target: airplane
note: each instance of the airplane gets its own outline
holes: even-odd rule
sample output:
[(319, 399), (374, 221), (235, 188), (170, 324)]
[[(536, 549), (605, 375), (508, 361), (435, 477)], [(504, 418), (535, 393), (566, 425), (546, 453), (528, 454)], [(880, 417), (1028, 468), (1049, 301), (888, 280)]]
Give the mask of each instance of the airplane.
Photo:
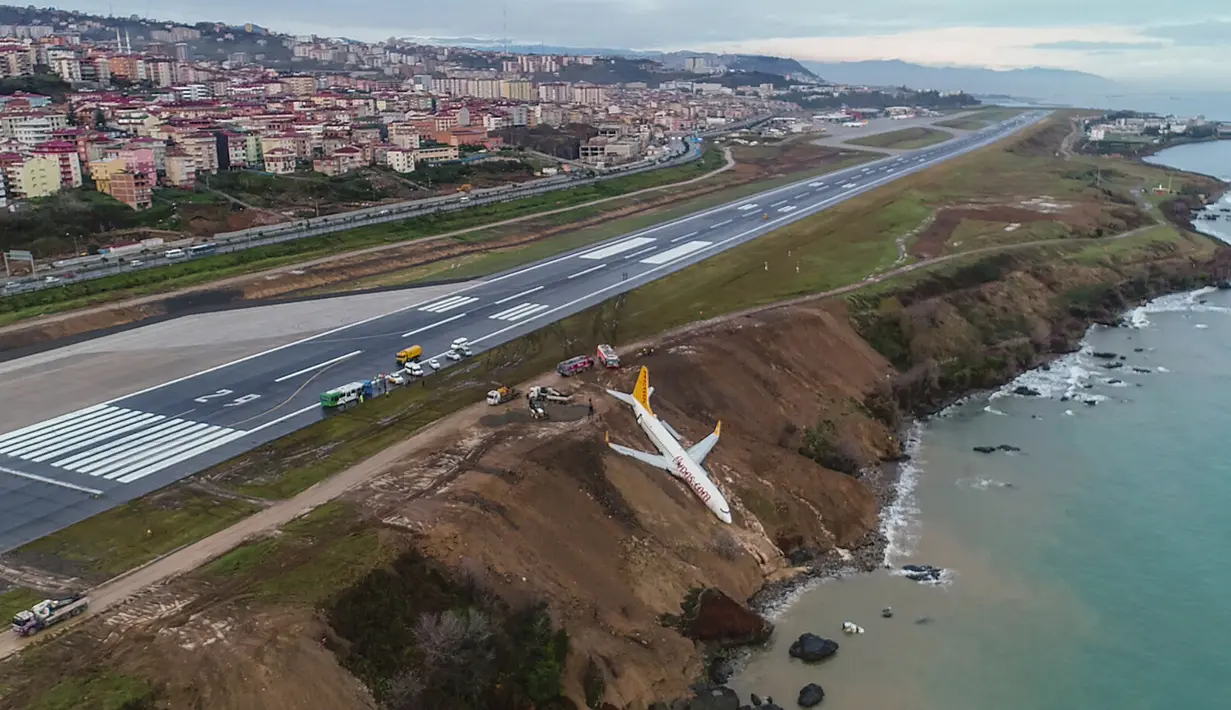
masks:
[(632, 394), (606, 389), (610, 395), (630, 405), (633, 409), (638, 423), (661, 454), (653, 454), (612, 443), (608, 434), (607, 445), (615, 451), (666, 471), (686, 483), (695, 494), (722, 522), (729, 524), (733, 521), (728, 503), (701, 464), (717, 443), (720, 437), (721, 421), (710, 435), (687, 450), (681, 445), (682, 437), (668, 424), (653, 413), (648, 400), (655, 389), (649, 385), (648, 369), (643, 365)]

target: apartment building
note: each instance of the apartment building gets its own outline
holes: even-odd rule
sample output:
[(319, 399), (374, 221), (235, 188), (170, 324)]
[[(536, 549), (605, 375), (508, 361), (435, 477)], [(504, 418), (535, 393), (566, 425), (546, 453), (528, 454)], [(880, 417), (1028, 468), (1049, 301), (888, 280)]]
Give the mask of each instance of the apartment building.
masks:
[(21, 143), (28, 145), (33, 145), (53, 140), (56, 131), (68, 127), (68, 116), (63, 114), (37, 110), (26, 112), (0, 113), (0, 136), (12, 138)]
[(293, 151), (283, 148), (275, 148), (271, 150), (265, 150), (263, 157), (263, 164), (266, 172), (277, 174), (287, 174), (295, 172), (297, 161), (295, 153)]
[(385, 163), (392, 170), (399, 173), (410, 173), (414, 171), (416, 166), (416, 149), (401, 147), (391, 147), (386, 150), (384, 155)]
[(31, 199), (49, 196), (58, 192), (61, 188), (60, 164), (54, 157), (46, 156), (27, 157), (16, 153), (0, 154), (0, 169), (4, 172), (9, 194), (14, 199)]
[(166, 158), (166, 172), (165, 181), (169, 186), (184, 189), (192, 189), (196, 181), (195, 160), (184, 151), (169, 152)]
[(110, 195), (115, 199), (137, 210), (147, 209), (152, 206), (152, 181), (148, 176), (126, 171), (122, 171), (112, 176), (110, 183)]
[(39, 144), (34, 148), (33, 153), (36, 158), (46, 158), (55, 162), (62, 188), (67, 189), (82, 187), (82, 172), (76, 143), (67, 141), (49, 141)]
[(316, 78), (312, 76), (287, 76), (279, 78), (282, 85), (284, 92), (295, 96), (314, 96), (317, 92), (318, 83)]

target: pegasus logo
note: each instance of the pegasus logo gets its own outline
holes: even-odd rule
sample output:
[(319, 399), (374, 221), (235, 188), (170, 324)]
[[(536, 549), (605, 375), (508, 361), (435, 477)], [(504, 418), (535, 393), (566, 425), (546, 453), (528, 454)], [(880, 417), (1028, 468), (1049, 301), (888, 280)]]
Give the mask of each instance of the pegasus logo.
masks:
[(674, 460), (675, 467), (683, 479), (705, 503), (709, 503), (711, 498), (710, 494), (696, 479), (688, 468), (683, 457), (677, 456)]

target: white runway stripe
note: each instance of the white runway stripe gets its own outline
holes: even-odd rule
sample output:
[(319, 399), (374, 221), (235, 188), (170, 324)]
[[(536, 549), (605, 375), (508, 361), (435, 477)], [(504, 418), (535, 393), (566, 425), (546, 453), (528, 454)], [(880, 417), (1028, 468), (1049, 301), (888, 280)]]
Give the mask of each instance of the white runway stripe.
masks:
[(130, 483), (170, 466), (186, 461), (194, 457), (228, 443), (249, 433), (244, 431), (233, 431), (229, 434), (197, 446), (128, 474), (118, 479), (121, 483)]
[(138, 461), (142, 461), (189, 438), (195, 438), (217, 428), (203, 423), (191, 423), (188, 427), (166, 434), (150, 441), (147, 446), (140, 447), (120, 457), (106, 461), (91, 470), (90, 474), (96, 476), (104, 475)]
[(514, 321), (523, 319), (548, 308), (548, 305), (529, 303), (523, 303), (516, 307), (490, 316), (490, 319), (509, 321)]
[(130, 411), (109, 407), (107, 408), (75, 419), (54, 431), (42, 432), (26, 437), (19, 441), (0, 448), (0, 452), (11, 456), (22, 457), (29, 452), (44, 447), (50, 442), (54, 442), (82, 431), (91, 431), (116, 419), (126, 418)]
[(104, 408), (104, 405), (96, 405), (89, 408), (72, 412), (13, 431), (0, 436), (0, 444), (8, 443), (19, 437), (50, 428), (72, 418)]
[(430, 312), (441, 313), (461, 307), (479, 300), (478, 298), (466, 296), (457, 296), (446, 299), (419, 308), (418, 310)]
[(156, 450), (134, 463), (106, 474), (104, 477), (108, 479), (127, 478), (139, 471), (155, 465), (180, 453), (217, 440), (236, 432), (225, 427), (211, 427), (199, 432), (190, 439), (174, 442)]
[(656, 254), (641, 260), (641, 263), (658, 265), (666, 263), (682, 257), (709, 246), (713, 243), (699, 240), (689, 242), (664, 252)]
[(638, 248), (648, 244), (654, 242), (655, 238), (643, 237), (635, 237), (604, 247), (581, 254), (578, 258), (590, 260), (602, 260), (618, 254)]
[(76, 470), (76, 466), (88, 464), (107, 456), (119, 453), (139, 444), (141, 440), (158, 432), (177, 425), (184, 422), (180, 419), (171, 419), (160, 422), (148, 429), (134, 433), (106, 443), (102, 446), (86, 451), (52, 463), (55, 467)]
[(88, 436), (67, 440), (52, 448), (41, 452), (37, 452), (29, 459), (35, 462), (43, 462), (55, 457), (142, 427), (146, 427), (165, 418), (163, 415), (143, 414), (138, 418), (124, 421)]

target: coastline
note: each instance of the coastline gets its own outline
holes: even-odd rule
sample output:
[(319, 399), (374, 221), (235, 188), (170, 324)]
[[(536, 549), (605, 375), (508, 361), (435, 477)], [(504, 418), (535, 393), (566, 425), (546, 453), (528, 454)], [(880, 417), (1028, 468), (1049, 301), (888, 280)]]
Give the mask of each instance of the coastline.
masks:
[[(1161, 306), (1164, 311), (1172, 301), (1191, 302), (1218, 288), (1213, 281), (1199, 286), (1174, 289), (1155, 294), (1140, 304), (1120, 311), (1115, 319), (1091, 318), (1079, 339), (1067, 350), (1041, 353), (1033, 366), (992, 386), (951, 393), (938, 405), (905, 421), (898, 433), (903, 452), (899, 460), (882, 463), (862, 479), (873, 487), (879, 502), (879, 525), (845, 556), (838, 550), (833, 550), (801, 567), (796, 575), (767, 582), (747, 601), (750, 609), (773, 622), (807, 593), (827, 582), (895, 568), (893, 556), (908, 553), (908, 528), (917, 513), (914, 496), (921, 470), (916, 460), (928, 423), (943, 416), (954, 407), (977, 397), (1012, 396), (1012, 388), (1018, 384), (1038, 385), (1041, 373), (1051, 373), (1053, 366), (1068, 374), (1064, 379), (1067, 389), (1061, 400), (1072, 398), (1081, 401), (1082, 377), (1092, 375), (1075, 360), (1089, 350), (1088, 337), (1095, 329), (1113, 327), (1136, 328), (1147, 322), (1144, 315)], [(749, 646), (729, 652), (722, 658), (738, 673), (763, 646)], [(702, 679), (701, 686), (714, 687), (709, 679)], [(1068, 367), (1062, 367), (1065, 359), (1075, 359)]]

